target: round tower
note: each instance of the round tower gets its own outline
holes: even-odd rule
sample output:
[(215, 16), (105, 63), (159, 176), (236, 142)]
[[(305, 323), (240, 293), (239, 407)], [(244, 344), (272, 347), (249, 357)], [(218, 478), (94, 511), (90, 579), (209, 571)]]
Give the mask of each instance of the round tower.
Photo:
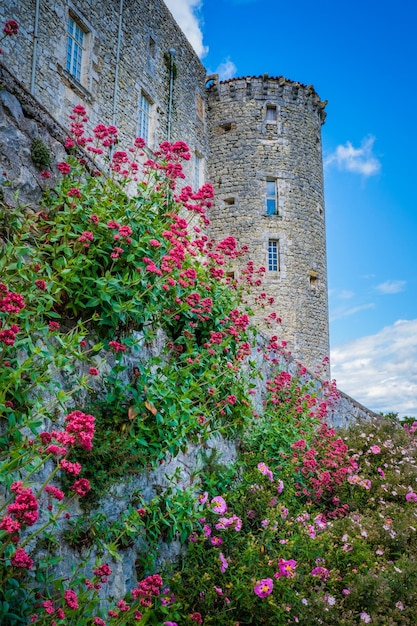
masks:
[[(321, 102), (314, 88), (279, 77), (264, 76), (233, 79), (219, 83), (216, 76), (208, 77), (208, 115), (210, 148), (209, 179), (216, 190), (215, 203), (210, 215), (212, 236), (217, 239), (234, 235), (240, 246), (248, 245), (254, 265), (266, 267), (262, 290), (275, 298), (274, 308), (282, 319), (281, 329), (273, 332), (286, 340), (293, 356), (313, 372), (329, 353), (327, 280), (321, 130), (325, 117), (325, 102)], [(262, 329), (265, 311), (257, 309), (257, 321)]]

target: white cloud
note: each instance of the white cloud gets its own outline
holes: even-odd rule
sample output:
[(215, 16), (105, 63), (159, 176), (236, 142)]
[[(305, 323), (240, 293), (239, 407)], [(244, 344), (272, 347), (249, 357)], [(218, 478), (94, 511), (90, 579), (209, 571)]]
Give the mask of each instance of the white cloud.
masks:
[(341, 306), (334, 309), (330, 312), (330, 321), (334, 321), (340, 319), (354, 315), (360, 311), (369, 309), (374, 307), (376, 305), (373, 303), (366, 303), (368, 304), (359, 305), (355, 307), (347, 308)]
[(165, 0), (165, 3), (190, 43), (199, 57), (202, 58), (208, 53), (208, 47), (203, 44), (203, 38), (201, 18), (198, 13), (202, 5), (202, 0)]
[(402, 292), (404, 289), (407, 281), (401, 280), (389, 280), (376, 286), (376, 290), (377, 290), (382, 294), (394, 294)]
[(337, 297), (340, 299), (350, 299), (355, 295), (354, 292), (353, 292), (349, 290), (342, 290), (338, 295)]
[(381, 168), (381, 163), (372, 153), (375, 137), (370, 136), (363, 139), (359, 148), (355, 148), (349, 140), (345, 145), (339, 145), (334, 152), (325, 159), (324, 164), (326, 167), (335, 163), (339, 170), (344, 170), (355, 173), (358, 173), (366, 177), (378, 174)]
[(375, 412), (395, 412), (402, 416), (407, 415), (417, 417), (417, 319), (413, 320), (400, 320), (376, 333), (331, 349), (331, 361), (332, 375), (336, 380), (339, 388)]
[(214, 72), (218, 74), (220, 81), (227, 80), (231, 78), (236, 75), (237, 68), (233, 61), (229, 57), (220, 64)]

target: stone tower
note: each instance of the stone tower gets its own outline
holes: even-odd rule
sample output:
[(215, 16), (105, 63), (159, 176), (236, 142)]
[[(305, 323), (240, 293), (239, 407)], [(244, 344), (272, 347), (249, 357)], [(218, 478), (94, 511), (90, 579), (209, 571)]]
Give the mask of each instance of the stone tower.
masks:
[[(240, 245), (247, 245), (255, 265), (267, 268), (262, 289), (275, 299), (275, 309), (283, 320), (275, 333), (285, 339), (295, 358), (313, 372), (329, 352), (327, 280), (321, 130), (325, 117), (325, 102), (321, 102), (313, 87), (290, 81), (282, 77), (273, 78), (268, 76), (238, 78), (219, 83), (216, 74), (208, 79), (208, 115), (210, 151), (209, 178), (216, 190), (216, 200), (211, 214), (212, 234), (216, 239), (234, 235)], [(261, 327), (265, 312), (258, 311), (257, 315)]]

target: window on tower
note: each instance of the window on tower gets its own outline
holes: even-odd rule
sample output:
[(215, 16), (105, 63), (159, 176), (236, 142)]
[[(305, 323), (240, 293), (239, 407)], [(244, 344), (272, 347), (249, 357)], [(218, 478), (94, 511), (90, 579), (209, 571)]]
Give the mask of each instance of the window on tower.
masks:
[(269, 239), (268, 242), (268, 260), (267, 258), (268, 271), (273, 272), (279, 272), (280, 270), (279, 246), (279, 241), (276, 239)]
[(150, 136), (151, 112), (152, 103), (148, 97), (142, 92), (140, 96), (139, 109), (139, 117), (138, 132), (138, 136), (144, 139), (147, 145), (149, 144)]
[(274, 179), (266, 179), (266, 215), (277, 215), (277, 208), (278, 204), (277, 199), (277, 181)]
[(266, 110), (266, 122), (269, 123), (275, 123), (277, 120), (277, 109), (276, 105), (267, 105)]
[(69, 16), (68, 25), (67, 42), (67, 46), (66, 69), (78, 82), (82, 82), (83, 63), (85, 54), (87, 33), (78, 21), (71, 16)]

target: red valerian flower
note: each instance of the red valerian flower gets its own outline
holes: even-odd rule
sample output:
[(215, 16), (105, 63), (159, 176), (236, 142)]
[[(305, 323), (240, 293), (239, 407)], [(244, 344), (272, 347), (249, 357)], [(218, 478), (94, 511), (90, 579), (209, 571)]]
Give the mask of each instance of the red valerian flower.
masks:
[(17, 22), (14, 20), (7, 20), (5, 24), (3, 31), (4, 32), (6, 36), (10, 36), (17, 35), (19, 26)]
[(115, 341), (110, 341), (109, 343), (109, 347), (110, 347), (116, 352), (122, 352), (126, 351), (126, 346), (123, 344), (119, 342)]
[(11, 558), (12, 565), (22, 568), (31, 569), (33, 566), (33, 561), (25, 551), (22, 547), (18, 547), (15, 552)]
[(17, 313), (26, 306), (25, 305), (22, 295), (15, 292), (9, 292), (5, 284), (0, 283), (0, 311), (8, 313)]
[(63, 459), (60, 463), (60, 468), (64, 470), (68, 474), (76, 476), (80, 474), (82, 468), (80, 463), (75, 462), (75, 463), (69, 461), (65, 459)]
[(91, 450), (92, 446), (92, 440), (94, 435), (95, 423), (95, 419), (92, 415), (83, 413), (82, 411), (77, 410), (68, 414), (65, 418), (66, 425), (65, 428), (65, 432), (75, 436), (75, 443), (86, 450)]
[(57, 165), (58, 170), (63, 174), (65, 175), (70, 173), (71, 168), (69, 164), (66, 162), (59, 162)]
[(81, 191), (77, 188), (72, 188), (67, 192), (67, 196), (70, 197), (82, 198), (81, 197)]
[(65, 495), (61, 490), (56, 487), (52, 485), (48, 485), (46, 486), (45, 486), (44, 490), (47, 494), (53, 498), (58, 499), (56, 500), (61, 501), (64, 499)]
[(47, 288), (45, 280), (41, 279), (39, 279), (35, 281), (35, 285), (40, 289), (44, 291), (46, 291)]
[(90, 484), (88, 480), (89, 479), (82, 478), (75, 481), (75, 483), (71, 486), (71, 490), (78, 494), (81, 497), (85, 496), (91, 488)]
[(21, 526), (19, 522), (15, 520), (13, 520), (10, 516), (6, 515), (7, 516), (4, 516), (0, 523), (0, 529), (6, 531), (7, 533), (12, 534), (18, 532)]
[(64, 595), (66, 603), (67, 606), (71, 609), (75, 609), (79, 608), (79, 606), (76, 593), (73, 590), (69, 589), (67, 590), (66, 590)]
[(14, 518), (23, 524), (30, 526), (34, 524), (38, 518), (38, 503), (30, 487), (24, 488), (22, 481), (17, 481), (11, 485), (11, 490), (17, 494), (14, 502), (8, 505), (7, 510)]

